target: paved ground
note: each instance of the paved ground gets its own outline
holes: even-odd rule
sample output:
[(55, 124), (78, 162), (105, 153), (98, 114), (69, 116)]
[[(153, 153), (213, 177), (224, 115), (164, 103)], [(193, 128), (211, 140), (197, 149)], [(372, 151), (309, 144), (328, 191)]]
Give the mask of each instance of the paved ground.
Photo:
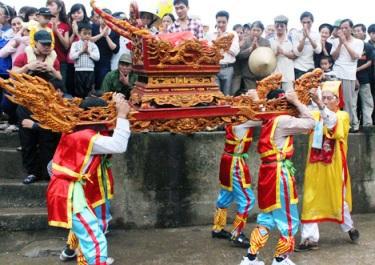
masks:
[[(195, 264), (204, 265), (237, 265), (246, 251), (232, 246), (229, 242), (221, 240), (214, 240), (210, 238), (210, 227), (194, 227), (171, 229), (131, 230), (127, 231), (119, 230), (113, 231), (109, 236), (110, 255), (116, 259), (116, 265), (191, 265)], [(375, 214), (354, 216), (355, 223), (361, 234), (359, 244), (352, 244), (347, 234), (342, 233), (336, 224), (321, 224), (321, 241), (319, 250), (302, 253), (294, 253), (293, 260), (300, 265), (320, 265), (324, 264), (337, 265), (347, 264), (354, 265), (361, 265), (374, 264), (375, 256)], [(64, 244), (65, 231), (54, 230), (35, 232), (0, 233), (0, 265), (29, 265), (33, 264), (44, 265), (51, 265), (64, 264), (58, 261), (57, 255)], [(277, 239), (276, 232), (273, 237), (269, 240), (268, 245), (261, 254), (267, 264), (271, 264), (271, 259)], [(255, 224), (248, 224), (247, 230), (248, 232)], [(72, 262), (67, 264), (76, 264)], [(38, 256), (33, 258), (30, 256)]]

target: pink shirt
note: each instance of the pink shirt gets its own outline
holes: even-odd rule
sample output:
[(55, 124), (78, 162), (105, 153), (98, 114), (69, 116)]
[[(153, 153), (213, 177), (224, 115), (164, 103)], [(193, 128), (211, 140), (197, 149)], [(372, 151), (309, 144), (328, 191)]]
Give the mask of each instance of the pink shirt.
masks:
[[(1, 58), (5, 58), (9, 56), (10, 54), (12, 57), (12, 64), (14, 64), (15, 60), (18, 56), (19, 55), (24, 52), (25, 48), (29, 45), (29, 40), (30, 40), (29, 36), (25, 36), (21, 37), (17, 35), (12, 39), (1, 49), (0, 50), (0, 56)], [(19, 45), (16, 47), (15, 48), (16, 41), (19, 41)]]

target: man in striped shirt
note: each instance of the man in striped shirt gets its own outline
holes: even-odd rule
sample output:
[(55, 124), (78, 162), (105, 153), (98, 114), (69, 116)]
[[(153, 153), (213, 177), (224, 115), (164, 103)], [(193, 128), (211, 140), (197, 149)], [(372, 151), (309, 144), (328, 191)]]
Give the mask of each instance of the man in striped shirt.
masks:
[(168, 31), (171, 33), (187, 31), (190, 31), (197, 39), (201, 40), (205, 37), (204, 36), (203, 26), (199, 20), (194, 18), (190, 18), (188, 15), (189, 5), (188, 0), (174, 0), (174, 5), (175, 11), (178, 17), (178, 19), (170, 26)]

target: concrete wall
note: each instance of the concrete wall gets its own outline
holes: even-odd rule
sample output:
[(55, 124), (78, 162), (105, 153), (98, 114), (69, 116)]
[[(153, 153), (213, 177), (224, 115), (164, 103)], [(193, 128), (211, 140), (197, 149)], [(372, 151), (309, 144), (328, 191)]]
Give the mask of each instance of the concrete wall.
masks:
[[(115, 176), (115, 196), (112, 205), (114, 219), (113, 223), (118, 227), (174, 227), (188, 225), (210, 224), (219, 187), (218, 180), (218, 174), (219, 160), (224, 146), (224, 132), (212, 132), (187, 135), (178, 135), (166, 133), (158, 133), (136, 134), (132, 135), (126, 154), (113, 157), (113, 168)], [(352, 176), (353, 204), (353, 212), (359, 213), (375, 212), (375, 177), (373, 164), (375, 153), (375, 131), (350, 135), (348, 157), (350, 172)], [(297, 171), (297, 180), (300, 192), (302, 191), (303, 173), (307, 150), (307, 136), (295, 137), (295, 153), (294, 160)], [(253, 178), (253, 188), (256, 193), (257, 173), (260, 161), (254, 143), (249, 152), (248, 160)], [(251, 214), (250, 218), (254, 220), (258, 211), (257, 206)], [(258, 131), (255, 137), (257, 139)]]

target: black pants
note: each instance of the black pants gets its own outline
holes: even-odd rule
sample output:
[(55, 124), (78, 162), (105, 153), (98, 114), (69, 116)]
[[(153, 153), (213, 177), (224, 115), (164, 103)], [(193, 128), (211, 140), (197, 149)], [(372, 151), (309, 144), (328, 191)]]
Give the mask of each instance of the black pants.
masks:
[[(371, 87), (371, 91), (373, 96), (374, 104), (375, 102), (375, 80), (371, 80), (370, 83)], [(375, 124), (375, 108), (372, 114), (373, 124)]]
[(299, 70), (299, 69), (294, 68), (295, 77), (295, 81), (296, 80), (304, 74), (307, 73), (307, 72)]
[(3, 91), (1, 101), (1, 107), (2, 111), (8, 115), (8, 123), (12, 125), (16, 125), (17, 123), (17, 116), (16, 114), (17, 104), (14, 103), (9, 100), (6, 96), (7, 95), (11, 95), (7, 92), (5, 91)]
[[(33, 129), (23, 128), (22, 125), (20, 124), (19, 134), (22, 151), (22, 160), (23, 166), (29, 176), (31, 173), (41, 179), (49, 179), (49, 175), (47, 170), (47, 166), (50, 160), (52, 159), (59, 140), (60, 135), (47, 130), (41, 128)], [(30, 119), (29, 115), (30, 113), (28, 110), (18, 105), (17, 111), (17, 115), (21, 124), (24, 118), (25, 119)]]
[(73, 95), (74, 91), (75, 82), (74, 79), (75, 75), (75, 71), (74, 64), (67, 64), (66, 77), (65, 83), (66, 91), (68, 94)]
[(83, 98), (87, 96), (91, 90), (92, 91), (94, 89), (95, 81), (95, 76), (94, 71), (76, 71), (75, 74), (75, 85), (74, 96)]

